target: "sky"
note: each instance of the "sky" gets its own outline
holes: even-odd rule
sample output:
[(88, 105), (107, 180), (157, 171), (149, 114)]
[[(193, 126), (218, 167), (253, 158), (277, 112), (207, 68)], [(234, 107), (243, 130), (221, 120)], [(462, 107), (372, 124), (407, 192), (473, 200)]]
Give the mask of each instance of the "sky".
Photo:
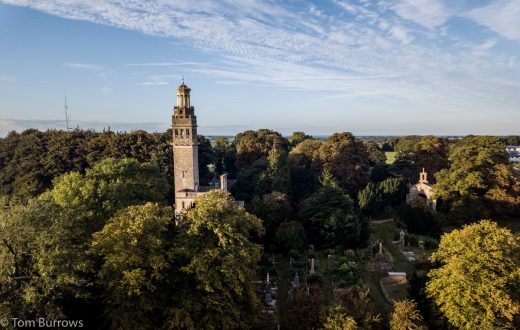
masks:
[(284, 1), (262, 0), (209, 1), (205, 0), (110, 1), (94, 0), (0, 0), (0, 137), (11, 130), (65, 128), (64, 99), (66, 95), (73, 127), (101, 129), (165, 131), (171, 124), (172, 109), (176, 101), (176, 89), (183, 76), (190, 88), (201, 135), (232, 135), (248, 129), (269, 128), (286, 134), (299, 130), (318, 135), (347, 131), (360, 135), (436, 134), (441, 135), (488, 134), (503, 135), (520, 133), (520, 0), (399, 0), (385, 1), (354, 0)]

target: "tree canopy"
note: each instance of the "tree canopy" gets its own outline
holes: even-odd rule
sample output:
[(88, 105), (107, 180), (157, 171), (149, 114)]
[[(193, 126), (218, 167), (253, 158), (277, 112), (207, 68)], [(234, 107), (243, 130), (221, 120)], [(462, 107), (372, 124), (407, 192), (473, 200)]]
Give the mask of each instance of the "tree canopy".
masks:
[(483, 220), (478, 223), (467, 225), (448, 234), (442, 236), (438, 251), (430, 256), (431, 261), (439, 263), (440, 267), (430, 271), (428, 275), (430, 279), (426, 286), (426, 292), (435, 302), (453, 326), (464, 328), (487, 329), (512, 327), (513, 315), (520, 312), (520, 261), (518, 257), (520, 253), (520, 239), (512, 234), (508, 229), (499, 227), (496, 223), (487, 220)]
[(350, 194), (354, 196), (360, 189), (368, 183), (369, 157), (367, 150), (364, 144), (350, 133), (335, 133), (324, 141), (320, 148), (319, 155), (323, 166), (329, 170), (339, 181), (341, 186)]
[(483, 216), (489, 216), (491, 211), (500, 214), (517, 214), (520, 210), (520, 179), (513, 171), (503, 144), (498, 138), (486, 136), (469, 136), (460, 140), (450, 151), (450, 167), (436, 174), (437, 182), (434, 187), (436, 197), (444, 199), (447, 203), (453, 218), (460, 221), (465, 218), (471, 221)]
[(218, 329), (226, 328), (235, 329), (249, 328), (257, 312), (258, 299), (255, 294), (251, 282), (255, 277), (255, 267), (260, 258), (261, 247), (250, 241), (251, 235), (261, 236), (263, 230), (261, 221), (256, 217), (237, 205), (229, 193), (218, 190), (212, 190), (198, 200), (195, 208), (188, 211), (186, 219), (181, 226), (181, 231), (178, 242), (179, 258), (188, 260), (182, 271), (189, 276), (186, 282), (195, 284), (183, 291), (190, 296), (190, 299), (182, 300), (176, 308), (180, 308), (188, 315), (195, 328)]

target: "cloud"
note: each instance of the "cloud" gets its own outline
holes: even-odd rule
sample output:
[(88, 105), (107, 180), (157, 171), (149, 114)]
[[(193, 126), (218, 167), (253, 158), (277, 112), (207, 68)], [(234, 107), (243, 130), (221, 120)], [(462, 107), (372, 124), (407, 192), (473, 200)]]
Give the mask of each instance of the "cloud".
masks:
[(503, 1), (498, 1), (486, 6), (474, 9), (465, 14), (464, 16), (473, 20), (479, 24), (488, 28), (508, 39), (515, 40), (520, 40), (520, 2), (517, 0), (501, 0)]
[(441, 0), (404, 0), (391, 7), (398, 15), (417, 24), (425, 27), (429, 29), (434, 29), (444, 24), (453, 13), (451, 11)]
[(97, 70), (102, 70), (103, 68), (102, 66), (94, 64), (82, 63), (65, 63), (64, 65), (69, 68), (76, 69), (92, 70), (99, 71)]
[[(28, 7), (65, 18), (92, 22), (140, 32), (149, 35), (166, 37), (182, 45), (211, 56), (211, 63), (191, 63), (182, 65), (172, 60), (131, 63), (126, 66), (173, 67), (183, 66), (183, 70), (219, 80), (275, 85), (281, 88), (331, 92), (352, 97), (392, 97), (434, 111), (434, 107), (443, 108), (480, 109), (484, 107), (510, 109), (520, 101), (516, 90), (520, 73), (512, 54), (496, 53), (493, 42), (481, 44), (481, 48), (469, 47), (475, 40), (459, 40), (449, 35), (449, 19), (461, 11), (441, 0), (365, 1), (360, 3), (336, 0), (330, 3), (300, 4), (255, 0), (232, 1), (187, 0), (130, 1), (109, 2), (101, 0), (82, 1), (78, 0), (4, 0), (4, 2)], [(497, 6), (492, 5), (471, 11), (468, 15), (486, 26), (497, 25), (496, 19), (483, 17), (495, 13), (506, 17), (510, 27), (495, 27), (514, 37), (518, 23), (511, 21), (511, 17), (499, 11)], [(145, 73), (139, 78), (142, 85), (163, 85), (179, 78), (179, 74), (168, 76), (150, 76)], [(97, 64), (68, 63), (71, 68), (98, 70)], [(518, 6), (512, 1), (501, 1), (513, 14)]]
[(394, 38), (399, 41), (404, 45), (408, 44), (414, 40), (415, 38), (409, 35), (408, 31), (402, 27), (398, 26), (393, 26), (389, 31), (393, 38)]

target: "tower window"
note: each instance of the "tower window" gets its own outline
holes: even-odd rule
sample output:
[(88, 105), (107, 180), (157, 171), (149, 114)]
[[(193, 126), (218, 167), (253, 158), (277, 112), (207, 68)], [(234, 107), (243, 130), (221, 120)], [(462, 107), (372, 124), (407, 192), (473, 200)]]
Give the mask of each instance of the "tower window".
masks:
[(189, 130), (190, 129), (186, 129), (186, 137), (189, 138), (190, 137)]
[(185, 203), (183, 200), (182, 205), (182, 209), (185, 209)]
[(179, 130), (175, 129), (175, 136), (177, 139), (178, 135), (178, 131)]

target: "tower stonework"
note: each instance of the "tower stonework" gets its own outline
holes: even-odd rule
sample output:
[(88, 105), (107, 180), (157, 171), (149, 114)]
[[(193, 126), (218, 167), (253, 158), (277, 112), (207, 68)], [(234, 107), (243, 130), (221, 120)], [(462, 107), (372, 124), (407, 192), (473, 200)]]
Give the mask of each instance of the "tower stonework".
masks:
[(199, 191), (198, 147), (197, 136), (197, 124), (193, 106), (191, 106), (190, 95), (190, 89), (185, 84), (183, 79), (182, 83), (177, 89), (177, 104), (174, 108), (172, 119), (173, 150), (174, 164), (175, 211), (178, 212), (192, 207), (194, 200), (197, 196)]

